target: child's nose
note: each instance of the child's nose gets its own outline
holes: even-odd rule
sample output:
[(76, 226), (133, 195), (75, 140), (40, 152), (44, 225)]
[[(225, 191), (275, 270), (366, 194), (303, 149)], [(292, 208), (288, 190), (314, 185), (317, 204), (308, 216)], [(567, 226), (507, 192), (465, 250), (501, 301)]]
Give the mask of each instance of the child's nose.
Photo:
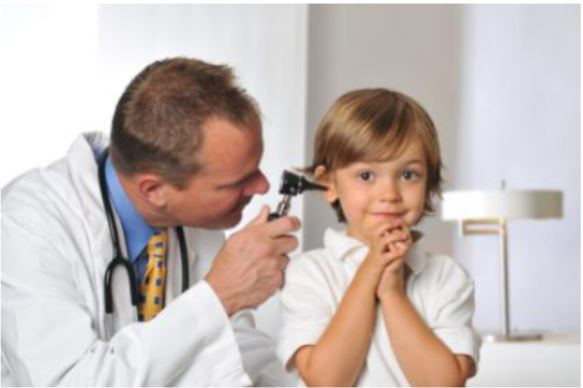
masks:
[(389, 180), (384, 182), (380, 188), (380, 195), (382, 201), (392, 202), (396, 202), (401, 200), (401, 195), (399, 186), (397, 182), (389, 181)]

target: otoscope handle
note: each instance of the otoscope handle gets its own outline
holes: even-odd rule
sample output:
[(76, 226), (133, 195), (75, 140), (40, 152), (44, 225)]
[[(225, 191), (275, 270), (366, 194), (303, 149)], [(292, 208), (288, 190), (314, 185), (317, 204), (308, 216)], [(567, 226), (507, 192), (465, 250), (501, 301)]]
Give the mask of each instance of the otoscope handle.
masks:
[(268, 217), (268, 221), (271, 221), (276, 219), (280, 217), (281, 217), (277, 212), (273, 212), (271, 213), (270, 213)]
[(283, 199), (280, 201), (275, 211), (275, 212), (270, 213), (268, 217), (268, 221), (271, 221), (287, 214), (290, 208), (291, 204), (290, 205), (291, 199), (291, 195), (284, 195)]

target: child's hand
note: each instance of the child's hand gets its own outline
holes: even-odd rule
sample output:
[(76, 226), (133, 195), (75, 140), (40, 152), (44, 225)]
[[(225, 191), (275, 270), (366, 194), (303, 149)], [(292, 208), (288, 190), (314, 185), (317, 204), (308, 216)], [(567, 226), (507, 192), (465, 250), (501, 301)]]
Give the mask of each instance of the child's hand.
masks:
[(395, 292), (404, 293), (405, 289), (404, 284), (404, 268), (405, 256), (413, 241), (410, 230), (406, 225), (402, 225), (400, 228), (394, 229), (387, 233), (391, 236), (388, 246), (388, 251), (385, 255), (385, 260), (387, 263), (384, 269), (377, 287), (377, 297), (380, 298), (387, 293)]
[(390, 262), (394, 260), (394, 255), (390, 251), (391, 245), (401, 241), (406, 241), (410, 236), (401, 230), (406, 227), (401, 220), (393, 220), (372, 225), (368, 228), (369, 232), (367, 238), (369, 245), (369, 252), (362, 265), (362, 269), (372, 274), (374, 280), (374, 284), (377, 285), (379, 279), (385, 268)]

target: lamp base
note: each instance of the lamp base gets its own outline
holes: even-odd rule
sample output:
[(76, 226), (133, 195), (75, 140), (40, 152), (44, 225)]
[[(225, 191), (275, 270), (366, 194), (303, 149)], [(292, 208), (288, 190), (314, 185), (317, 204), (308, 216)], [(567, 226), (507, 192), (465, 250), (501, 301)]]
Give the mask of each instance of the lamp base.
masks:
[(485, 342), (516, 342), (535, 341), (539, 341), (543, 339), (543, 335), (540, 333), (518, 333), (504, 334), (498, 333), (500, 334), (486, 334), (482, 335), (482, 340)]

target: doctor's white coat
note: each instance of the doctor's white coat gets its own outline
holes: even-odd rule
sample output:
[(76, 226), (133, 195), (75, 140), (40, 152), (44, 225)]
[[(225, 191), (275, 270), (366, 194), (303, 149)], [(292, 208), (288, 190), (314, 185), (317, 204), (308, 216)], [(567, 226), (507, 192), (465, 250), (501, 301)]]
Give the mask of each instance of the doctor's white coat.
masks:
[(198, 229), (184, 228), (187, 241), (191, 287), (181, 295), (181, 270), (179, 249), (175, 234), (170, 232), (166, 308), (153, 320), (147, 323), (137, 323), (135, 309), (131, 306), (128, 279), (121, 267), (116, 270), (113, 280), (114, 316), (106, 316), (104, 308), (104, 272), (114, 253), (98, 185), (96, 156), (106, 145), (106, 138), (98, 134), (86, 134), (77, 139), (66, 157), (43, 169), (32, 170), (2, 189), (1, 246), (2, 385), (149, 386), (188, 385), (205, 386), (282, 385), (284, 370), (277, 360), (271, 338), (255, 329), (252, 312), (245, 310), (228, 319), (218, 298), (203, 278), (224, 241), (223, 232)]

